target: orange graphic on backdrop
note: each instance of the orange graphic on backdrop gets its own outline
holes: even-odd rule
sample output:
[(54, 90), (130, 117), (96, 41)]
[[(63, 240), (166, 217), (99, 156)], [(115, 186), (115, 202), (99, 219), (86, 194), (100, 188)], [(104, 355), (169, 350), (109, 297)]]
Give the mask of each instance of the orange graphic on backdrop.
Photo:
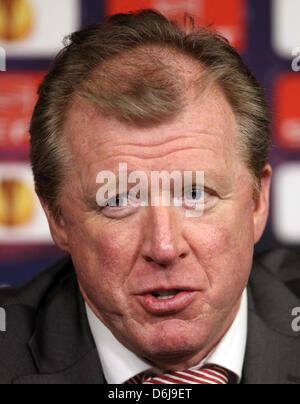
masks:
[(0, 39), (3, 39), (11, 41), (22, 39), (28, 35), (31, 31), (33, 26), (34, 20), (33, 10), (32, 6), (28, 0), (0, 0)]
[(5, 180), (0, 181), (0, 225), (11, 227), (21, 226), (29, 222), (32, 218), (34, 211), (34, 202), (33, 193), (26, 183), (24, 183), (19, 180)]

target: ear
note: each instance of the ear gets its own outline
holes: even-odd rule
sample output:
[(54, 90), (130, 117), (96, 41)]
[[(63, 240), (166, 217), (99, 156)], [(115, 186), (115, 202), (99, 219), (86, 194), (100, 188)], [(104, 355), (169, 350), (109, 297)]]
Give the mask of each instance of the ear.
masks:
[(270, 204), (270, 193), (272, 174), (272, 169), (270, 165), (267, 165), (264, 170), (261, 179), (261, 190), (260, 194), (259, 199), (255, 201), (253, 214), (254, 220), (254, 240), (255, 244), (260, 240), (262, 236), (266, 226), (269, 214)]
[(62, 250), (68, 253), (70, 253), (69, 245), (68, 240), (68, 236), (64, 219), (62, 215), (58, 218), (54, 218), (53, 214), (46, 203), (40, 198), (40, 201), (47, 218), (51, 234), (54, 241), (57, 246)]

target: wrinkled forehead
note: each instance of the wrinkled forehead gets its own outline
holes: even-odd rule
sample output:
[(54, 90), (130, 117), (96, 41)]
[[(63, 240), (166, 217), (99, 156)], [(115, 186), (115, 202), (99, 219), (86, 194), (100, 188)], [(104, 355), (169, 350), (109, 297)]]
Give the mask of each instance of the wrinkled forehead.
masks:
[(218, 153), (228, 159), (237, 157), (238, 149), (237, 145), (239, 132), (237, 122), (230, 106), (219, 88), (215, 86), (204, 93), (185, 108), (179, 111), (177, 115), (168, 119), (159, 124), (148, 125), (144, 127), (132, 124), (125, 123), (112, 116), (105, 115), (96, 105), (81, 97), (76, 97), (68, 113), (65, 125), (64, 135), (76, 161), (86, 163), (88, 158), (103, 159), (131, 147), (140, 153), (146, 158), (152, 158), (159, 157), (160, 153), (165, 153), (183, 147), (190, 147), (194, 145), (214, 149), (217, 158)]

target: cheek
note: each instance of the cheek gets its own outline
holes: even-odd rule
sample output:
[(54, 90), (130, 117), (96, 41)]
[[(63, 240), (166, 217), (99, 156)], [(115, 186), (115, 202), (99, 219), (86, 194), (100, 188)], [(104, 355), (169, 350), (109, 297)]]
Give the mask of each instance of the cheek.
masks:
[[(249, 246), (253, 245), (253, 232), (250, 226), (246, 228), (242, 224), (239, 226), (232, 226), (229, 224), (224, 224), (220, 225), (216, 224), (207, 223), (205, 224), (201, 224), (198, 229), (193, 229), (193, 231), (189, 231), (190, 242), (200, 261), (205, 262), (207, 261), (212, 262), (225, 259), (226, 257), (230, 258), (240, 254), (245, 248), (249, 249)], [(218, 220), (214, 221), (218, 223)]]
[(133, 235), (129, 234), (128, 229), (125, 231), (120, 229), (112, 230), (112, 228), (109, 232), (103, 231), (96, 237), (95, 244), (96, 249), (95, 254), (96, 259), (99, 263), (104, 273), (112, 277), (117, 276), (122, 277), (127, 276), (134, 261), (137, 241)]
[(87, 238), (81, 240), (82, 246), (76, 249), (72, 252), (72, 257), (76, 271), (79, 284), (84, 297), (94, 306), (104, 322), (109, 322), (114, 321), (119, 318), (122, 313), (128, 311), (128, 303), (125, 298), (123, 285), (126, 284), (126, 280), (131, 271), (131, 263), (133, 254), (128, 245), (128, 239), (119, 236), (124, 233), (117, 231), (110, 231), (108, 232), (104, 231), (97, 233), (92, 233), (93, 237)]
[(223, 299), (223, 304), (225, 300), (229, 302), (239, 295), (245, 287), (248, 281), (252, 265), (254, 244), (253, 243), (253, 233), (250, 227), (241, 231), (235, 226), (224, 226), (206, 224), (202, 227), (201, 232), (195, 233), (191, 244), (200, 266), (205, 272), (210, 285), (211, 296), (212, 300), (219, 301)]
[(125, 282), (131, 271), (135, 256), (137, 240), (134, 234), (129, 234), (128, 228), (126, 231), (116, 226), (107, 228), (98, 224), (94, 223), (85, 226), (83, 231), (80, 232), (77, 225), (71, 235), (71, 253), (79, 281), (86, 293), (93, 297), (94, 301), (105, 298), (109, 298), (111, 303), (115, 300), (120, 299), (120, 293), (121, 287)]

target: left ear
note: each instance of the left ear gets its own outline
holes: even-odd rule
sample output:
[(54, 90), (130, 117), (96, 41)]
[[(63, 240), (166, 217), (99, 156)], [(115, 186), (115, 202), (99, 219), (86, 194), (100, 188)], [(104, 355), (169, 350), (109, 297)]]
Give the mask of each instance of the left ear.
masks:
[(63, 251), (70, 254), (69, 244), (68, 239), (68, 235), (67, 233), (64, 219), (62, 215), (58, 218), (55, 218), (49, 208), (47, 204), (40, 197), (40, 201), (45, 213), (46, 214), (50, 230), (52, 237), (56, 245)]
[(267, 165), (264, 169), (263, 174), (261, 178), (261, 190), (259, 198), (255, 201), (254, 208), (253, 216), (254, 222), (254, 240), (255, 244), (260, 240), (262, 236), (266, 226), (269, 214), (270, 202), (270, 193), (272, 174), (272, 169), (270, 165)]

